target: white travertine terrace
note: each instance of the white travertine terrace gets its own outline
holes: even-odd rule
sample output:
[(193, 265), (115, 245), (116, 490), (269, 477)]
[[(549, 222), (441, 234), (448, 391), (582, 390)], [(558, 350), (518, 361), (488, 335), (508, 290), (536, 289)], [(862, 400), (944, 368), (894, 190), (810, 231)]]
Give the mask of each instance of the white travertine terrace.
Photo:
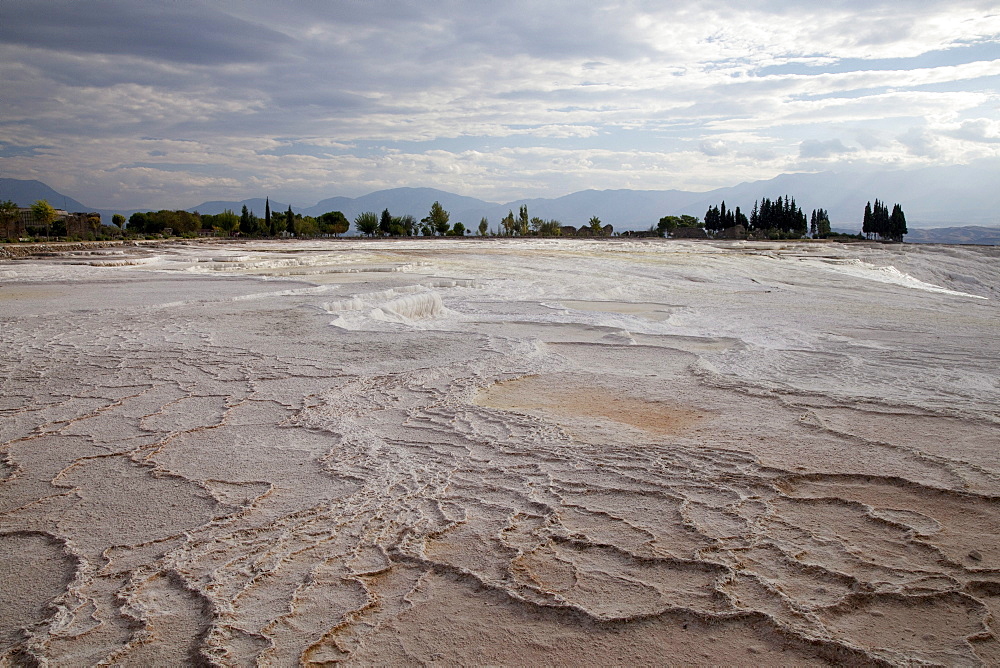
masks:
[(597, 240), (416, 240), (167, 245), (89, 257), (75, 252), (0, 262), (0, 665), (348, 664), (913, 664), (1000, 664), (1000, 249), (969, 247)]

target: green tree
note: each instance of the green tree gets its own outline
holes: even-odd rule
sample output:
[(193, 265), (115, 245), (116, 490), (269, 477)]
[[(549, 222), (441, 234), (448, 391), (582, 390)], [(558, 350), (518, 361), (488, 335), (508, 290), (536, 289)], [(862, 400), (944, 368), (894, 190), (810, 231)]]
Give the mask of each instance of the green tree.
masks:
[(102, 226), (101, 218), (99, 213), (94, 212), (94, 213), (87, 215), (86, 218), (89, 230), (92, 235), (99, 234)]
[(817, 230), (820, 236), (823, 237), (832, 234), (831, 223), (828, 213), (825, 209), (819, 209), (817, 217)]
[[(742, 215), (737, 207), (732, 218), (732, 224), (743, 224), (750, 230), (765, 231), (770, 238), (797, 238), (809, 233), (809, 219), (797, 205), (794, 198), (786, 195), (773, 201), (765, 198), (755, 203), (749, 219)], [(716, 207), (705, 214), (706, 229), (724, 230), (729, 224), (729, 217), (724, 221), (717, 220), (721, 211)], [(721, 223), (722, 227), (712, 227)]]
[(448, 232), (449, 226), (450, 214), (442, 207), (437, 200), (432, 205), (428, 216), (424, 219), (438, 235), (443, 235)]
[(134, 212), (129, 218), (127, 228), (133, 233), (144, 233), (146, 230), (147, 217), (146, 213), (140, 212)]
[(349, 230), (350, 223), (344, 214), (338, 210), (321, 214), (319, 218), (322, 233), (331, 234), (338, 237)]
[(510, 209), (508, 215), (501, 220), (501, 225), (504, 235), (509, 236), (514, 236), (518, 230), (518, 225), (513, 213)]
[(113, 214), (112, 219), (112, 223), (120, 229), (118, 230), (124, 230), (126, 222), (126, 217), (122, 214)]
[(270, 229), (263, 217), (257, 217), (251, 212), (254, 225), (254, 231), (253, 233), (255, 237), (267, 237), (270, 233)]
[(891, 237), (890, 226), (890, 214), (888, 206), (883, 202), (877, 202), (879, 205), (877, 212), (875, 215), (876, 230), (880, 237), (884, 239)]
[(882, 239), (892, 238), (890, 226), (890, 215), (889, 210), (886, 204), (876, 199), (873, 205), (866, 205), (864, 221), (863, 222), (863, 231), (868, 239), (876, 236)]
[(295, 226), (298, 237), (311, 237), (317, 235), (319, 232), (319, 221), (315, 218), (311, 216), (303, 216), (299, 214), (296, 217)]
[(373, 212), (362, 212), (355, 217), (354, 224), (357, 231), (372, 238), (379, 230), (379, 217)]
[(272, 213), (271, 215), (270, 234), (273, 237), (279, 237), (286, 230), (287, 224), (287, 216), (283, 213)]
[(269, 197), (266, 196), (264, 224), (265, 234), (271, 236), (276, 236), (276, 232), (273, 224), (271, 212), (269, 204)]
[(594, 236), (604, 236), (603, 228), (601, 220), (596, 216), (592, 216), (589, 221), (589, 225), (592, 232)]
[(0, 203), (0, 236), (7, 237), (14, 239), (18, 236), (18, 227), (17, 222), (20, 216), (20, 213), (16, 204), (10, 199)]
[(48, 237), (51, 225), (57, 216), (55, 210), (45, 199), (40, 199), (32, 204), (31, 209), (35, 223), (46, 228), (46, 237)]
[(162, 233), (168, 228), (176, 235), (187, 235), (194, 234), (202, 228), (202, 222), (200, 214), (181, 210), (162, 210), (154, 212), (149, 212), (139, 215), (133, 214), (129, 221), (129, 228), (149, 234)]
[(890, 217), (888, 229), (888, 235), (891, 240), (899, 242), (903, 242), (903, 236), (908, 233), (905, 216), (901, 208), (900, 204), (896, 203), (893, 208)]
[(413, 215), (408, 214), (393, 220), (397, 221), (404, 231), (404, 236), (412, 236), (416, 233), (417, 223)]
[(813, 210), (810, 220), (810, 231), (813, 238), (824, 238), (831, 233), (831, 226), (827, 210), (821, 208)]
[(242, 207), (239, 228), (242, 235), (250, 236), (254, 232), (255, 224), (251, 217), (251, 213), (245, 203)]
[(289, 234), (294, 236), (295, 232), (295, 224), (296, 220), (295, 215), (292, 210), (290, 204), (285, 214), (285, 229)]
[(528, 215), (528, 210), (527, 205), (523, 205), (519, 208), (518, 225), (518, 233), (522, 236), (527, 236), (529, 233), (529, 227), (530, 223)]
[(705, 215), (705, 226), (706, 230), (714, 233), (724, 228), (725, 208), (725, 204), (723, 201), (721, 208), (718, 206), (710, 206)]
[(214, 221), (215, 225), (220, 229), (228, 236), (232, 236), (240, 226), (240, 219), (231, 209), (225, 209), (223, 212), (215, 216)]
[(488, 227), (488, 220), (486, 217), (482, 217), (478, 227), (479, 235), (484, 237), (487, 233)]
[(560, 221), (553, 219), (548, 220), (544, 220), (539, 224), (537, 232), (540, 236), (547, 237), (561, 236), (562, 228)]
[(383, 235), (389, 235), (392, 227), (393, 221), (392, 217), (388, 209), (386, 207), (381, 214), (379, 220), (379, 232)]
[(670, 215), (660, 218), (656, 229), (658, 236), (665, 237), (673, 232), (676, 228), (680, 226), (681, 222), (680, 218), (677, 216)]
[(672, 234), (677, 228), (690, 228), (701, 227), (702, 223), (698, 217), (685, 214), (680, 216), (671, 215), (665, 216), (660, 219), (656, 228), (657, 234), (662, 237)]
[(450, 236), (464, 236), (466, 232), (466, 229), (463, 223), (459, 222), (456, 222), (450, 231), (446, 232)]
[(749, 227), (748, 217), (742, 212), (739, 206), (737, 206), (734, 213), (734, 221), (735, 225), (742, 225), (745, 229)]

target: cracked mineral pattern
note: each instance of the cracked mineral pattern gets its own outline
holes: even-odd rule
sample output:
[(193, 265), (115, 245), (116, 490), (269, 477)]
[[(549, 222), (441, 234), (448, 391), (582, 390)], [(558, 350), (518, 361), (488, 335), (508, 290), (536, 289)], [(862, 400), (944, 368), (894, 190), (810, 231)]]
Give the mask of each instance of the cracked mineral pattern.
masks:
[(391, 242), (319, 242), (183, 244), (41, 255), (0, 264), (0, 664), (252, 665), (344, 664), (986, 664), (1000, 664), (1000, 343), (1000, 252), (996, 248), (611, 240), (414, 240)]

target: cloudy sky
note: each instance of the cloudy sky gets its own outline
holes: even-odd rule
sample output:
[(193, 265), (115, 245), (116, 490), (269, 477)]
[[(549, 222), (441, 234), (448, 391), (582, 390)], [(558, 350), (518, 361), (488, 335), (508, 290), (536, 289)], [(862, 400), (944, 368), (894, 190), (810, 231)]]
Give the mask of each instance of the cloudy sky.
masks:
[(5, 0), (0, 1), (0, 176), (40, 180), (94, 207), (189, 207), (206, 200), (265, 196), (304, 207), (334, 195), (356, 196), (396, 186), (428, 186), (499, 202), (525, 197), (553, 197), (588, 188), (705, 190), (790, 172), (945, 165), (1000, 158), (1000, 9), (995, 0), (858, 0), (727, 2), (709, 0), (608, 2), (439, 0), (433, 3), (362, 0), (257, 1)]

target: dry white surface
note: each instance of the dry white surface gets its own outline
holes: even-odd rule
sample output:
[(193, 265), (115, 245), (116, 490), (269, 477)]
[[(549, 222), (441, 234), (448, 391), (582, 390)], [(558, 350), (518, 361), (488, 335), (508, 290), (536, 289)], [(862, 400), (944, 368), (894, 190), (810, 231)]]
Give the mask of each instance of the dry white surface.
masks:
[(1000, 251), (994, 248), (697, 242), (409, 240), (180, 245), (27, 258), (0, 263), (0, 663), (288, 665), (333, 662), (352, 664), (621, 664), (1000, 663), (1000, 343)]

